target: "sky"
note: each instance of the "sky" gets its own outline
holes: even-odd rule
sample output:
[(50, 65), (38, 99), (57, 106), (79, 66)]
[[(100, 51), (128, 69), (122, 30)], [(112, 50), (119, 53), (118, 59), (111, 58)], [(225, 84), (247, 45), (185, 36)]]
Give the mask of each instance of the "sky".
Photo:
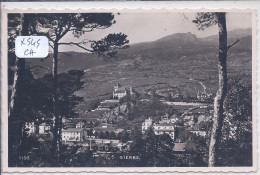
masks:
[[(218, 34), (217, 25), (208, 28), (202, 31), (197, 29), (196, 25), (191, 21), (195, 19), (195, 13), (188, 12), (190, 13), (120, 13), (119, 15), (115, 13), (115, 17), (116, 23), (111, 26), (110, 28), (97, 30), (83, 35), (79, 38), (74, 37), (71, 33), (67, 33), (61, 40), (60, 42), (77, 42), (81, 41), (85, 39), (90, 40), (97, 40), (102, 38), (106, 36), (110, 33), (117, 33), (121, 32), (127, 35), (127, 37), (131, 44), (135, 43), (153, 41), (161, 38), (165, 36), (177, 33), (185, 33), (190, 32), (194, 34), (199, 38)], [(227, 31), (232, 30), (240, 28), (251, 28), (252, 24), (251, 13), (239, 12), (241, 13), (233, 13), (229, 12), (231, 13), (227, 13), (226, 19), (227, 23)], [(70, 46), (60, 46), (60, 51), (68, 51), (83, 52), (85, 51), (75, 46)]]

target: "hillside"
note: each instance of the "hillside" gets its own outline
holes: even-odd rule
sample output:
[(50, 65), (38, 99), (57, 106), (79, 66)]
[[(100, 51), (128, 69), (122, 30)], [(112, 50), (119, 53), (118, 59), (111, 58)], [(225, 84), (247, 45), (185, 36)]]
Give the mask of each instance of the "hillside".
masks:
[[(198, 91), (204, 91), (215, 94), (217, 88), (218, 76), (217, 66), (218, 48), (218, 40), (215, 35), (205, 38), (197, 38), (194, 34), (188, 33), (177, 33), (152, 42), (140, 43), (131, 45), (128, 49), (120, 50), (117, 57), (111, 60), (111, 62), (106, 62), (97, 56), (84, 53), (71, 52), (63, 53), (59, 53), (59, 73), (71, 69), (78, 69), (86, 71), (83, 77), (84, 88), (75, 93), (84, 97), (85, 102), (79, 105), (78, 110), (84, 111), (89, 103), (94, 100), (101, 100), (111, 98), (113, 87), (117, 82), (124, 86), (133, 86), (140, 94), (149, 93), (153, 90), (163, 96), (170, 94), (173, 96), (179, 94), (185, 97), (194, 97)], [(251, 34), (248, 29), (232, 31), (228, 33), (229, 36), (228, 43), (231, 43), (237, 39), (241, 40), (228, 52), (228, 75), (233, 76), (238, 74), (242, 74), (244, 79), (251, 82), (251, 68), (252, 61)], [(33, 66), (38, 65), (51, 67), (52, 62), (50, 54), (49, 58), (40, 61), (36, 60), (27, 62), (28, 65)], [(51, 71), (39, 68), (34, 68), (35, 77), (39, 77)]]

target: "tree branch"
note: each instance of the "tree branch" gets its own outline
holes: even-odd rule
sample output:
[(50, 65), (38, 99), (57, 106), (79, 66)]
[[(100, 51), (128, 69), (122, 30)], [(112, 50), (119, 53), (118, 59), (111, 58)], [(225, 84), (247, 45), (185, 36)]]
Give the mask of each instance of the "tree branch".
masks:
[(62, 34), (61, 34), (60, 38), (61, 38), (70, 30), (71, 24), (70, 22), (68, 26)]
[(183, 14), (183, 18), (182, 22), (183, 24), (186, 19), (189, 23), (189, 19), (185, 14), (184, 12)]
[(233, 44), (227, 46), (227, 50), (228, 50), (233, 46), (239, 42), (238, 38)]
[(54, 49), (54, 45), (53, 47), (49, 42), (49, 46), (53, 49)]
[[(42, 35), (47, 37), (50, 41), (54, 42), (54, 41), (50, 36), (49, 34), (42, 32), (38, 31), (36, 27), (37, 24), (36, 25), (32, 25), (33, 27), (34, 32), (38, 33), (36, 34), (38, 35)], [(38, 20), (37, 22), (39, 24)]]
[(93, 50), (88, 49), (80, 45), (80, 43), (68, 42), (70, 43), (58, 43), (58, 45), (74, 45), (78, 47), (91, 53), (93, 53)]
[(30, 71), (31, 70), (35, 68), (41, 68), (45, 69), (50, 70), (50, 68), (43, 66), (32, 66), (34, 67), (30, 67)]

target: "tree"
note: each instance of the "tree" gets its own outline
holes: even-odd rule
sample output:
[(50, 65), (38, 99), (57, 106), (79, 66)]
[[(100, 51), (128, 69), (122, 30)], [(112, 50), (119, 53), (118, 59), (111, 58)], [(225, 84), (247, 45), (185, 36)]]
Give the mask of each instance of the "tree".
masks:
[(99, 139), (104, 139), (104, 134), (105, 133), (101, 132), (99, 134)]
[(129, 137), (129, 133), (128, 132), (124, 130), (122, 133), (121, 140), (124, 144), (125, 143), (130, 139)]
[(226, 17), (226, 13), (224, 12), (220, 12), (212, 13), (206, 12), (208, 13), (197, 13), (196, 19), (192, 21), (197, 24), (198, 29), (202, 30), (213, 25), (218, 24), (219, 38), (219, 48), (218, 65), (219, 83), (218, 81), (219, 86), (214, 101), (214, 110), (213, 123), (210, 141), (209, 152), (209, 162), (208, 166), (213, 167), (211, 166), (216, 166), (216, 154), (217, 150), (219, 147), (219, 142), (221, 138), (222, 127), (224, 118), (223, 111), (224, 113), (223, 106), (224, 101), (227, 91), (227, 82), (228, 84), (227, 75), (227, 53), (230, 48), (236, 44), (239, 40), (230, 45), (227, 45), (227, 40)]
[[(36, 166), (51, 166), (55, 163), (55, 159), (51, 157), (52, 153), (49, 152), (50, 148), (50, 143), (49, 139), (44, 139), (44, 145), (38, 146), (34, 143), (32, 137), (33, 136), (28, 135), (25, 123), (28, 122), (32, 122), (36, 125), (43, 122), (42, 118), (49, 120), (52, 113), (51, 96), (52, 89), (51, 84), (52, 78), (51, 74), (48, 74), (43, 77), (38, 79), (34, 79), (32, 73), (26, 69), (21, 76), (22, 86), (20, 86), (20, 79), (18, 82), (20, 88), (17, 89), (15, 107), (9, 119), (8, 135), (9, 143), (8, 145), (9, 149), (9, 166), (27, 166), (31, 165)], [(61, 110), (58, 111), (59, 115), (69, 117), (75, 116), (74, 108), (82, 99), (82, 97), (78, 97), (73, 93), (82, 87), (81, 77), (84, 75), (84, 71), (76, 70), (71, 70), (67, 72), (59, 74), (58, 82), (59, 88), (58, 93), (59, 103), (57, 104)], [(23, 158), (29, 156), (36, 161), (33, 162), (27, 161), (23, 161)], [(63, 162), (61, 162), (62, 166)]]
[(149, 128), (144, 137), (143, 138), (139, 131), (136, 133), (132, 143), (130, 147), (130, 153), (132, 153), (139, 156), (140, 160), (141, 161), (137, 163), (137, 166), (141, 166), (148, 167), (154, 166), (171, 167), (175, 165), (175, 158), (173, 150), (174, 144), (172, 138), (167, 134), (159, 135), (155, 135), (153, 128)]
[[(14, 53), (15, 51), (15, 38), (20, 35), (24, 36), (28, 35), (28, 29), (30, 22), (27, 14), (9, 14), (8, 17), (8, 76), (8, 85), (11, 87), (8, 92), (9, 107), (8, 114), (9, 119), (8, 123), (9, 127), (7, 128), (12, 128), (12, 130), (9, 134), (9, 140), (11, 140), (9, 146), (10, 159), (9, 164), (12, 166), (17, 166), (19, 163), (19, 148), (22, 144), (22, 140), (24, 132), (23, 129), (23, 116), (20, 115), (22, 111), (19, 111), (19, 107), (25, 105), (25, 103), (21, 103), (17, 102), (25, 97), (25, 95), (22, 97), (17, 95), (21, 88), (25, 88), (24, 85), (28, 87), (27, 83), (31, 81), (31, 77), (29, 72), (25, 70), (25, 59), (16, 57)], [(20, 95), (24, 95), (21, 92)]]
[[(15, 52), (15, 38), (18, 36), (24, 36), (28, 35), (28, 29), (31, 21), (30, 20), (28, 14), (11, 14), (7, 17), (9, 17), (8, 24), (8, 51), (10, 52), (9, 56)], [(23, 72), (25, 68), (25, 62), (24, 58), (21, 58), (15, 57), (14, 66), (13, 80), (12, 84), (11, 93), (9, 100), (9, 117), (13, 111), (14, 105), (15, 105), (15, 101), (17, 86), (17, 82), (20, 78), (20, 76)], [(12, 62), (11, 58), (9, 58), (9, 63)]]
[(116, 134), (113, 132), (111, 132), (109, 136), (110, 139), (115, 139), (116, 138)]
[(104, 134), (104, 138), (107, 139), (109, 139), (110, 134), (107, 130)]
[(57, 165), (59, 165), (60, 156), (61, 138), (61, 128), (62, 124), (61, 117), (57, 113), (58, 108), (57, 104), (58, 100), (57, 95), (57, 81), (58, 59), (59, 46), (64, 45), (71, 45), (76, 46), (90, 53), (97, 53), (98, 55), (108, 59), (109, 58), (115, 56), (116, 52), (116, 49), (123, 49), (127, 47), (129, 42), (126, 38), (127, 36), (121, 33), (117, 34), (110, 34), (104, 38), (98, 41), (93, 41), (85, 39), (80, 42), (60, 42), (63, 37), (67, 34), (71, 34), (78, 38), (84, 34), (93, 31), (97, 29), (105, 29), (109, 27), (115, 23), (114, 15), (110, 13), (86, 13), (82, 14), (70, 13), (71, 14), (65, 13), (52, 14), (38, 14), (32, 15), (33, 21), (32, 29), (32, 33), (39, 35), (44, 35), (49, 39), (50, 45), (53, 49), (53, 55), (52, 78), (52, 82), (53, 90), (52, 88), (53, 111), (54, 127), (53, 134), (54, 136), (52, 149), (54, 157), (57, 157)]

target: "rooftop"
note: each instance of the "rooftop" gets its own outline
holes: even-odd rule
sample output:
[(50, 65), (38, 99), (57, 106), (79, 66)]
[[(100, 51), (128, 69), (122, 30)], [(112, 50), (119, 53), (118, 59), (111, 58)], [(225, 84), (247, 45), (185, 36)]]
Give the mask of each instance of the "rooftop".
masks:
[(205, 131), (205, 128), (201, 127), (199, 127), (201, 126), (197, 124), (195, 125), (191, 126), (193, 127), (189, 127), (185, 130), (192, 131)]
[(111, 126), (104, 127), (100, 126), (96, 127), (93, 129), (98, 132), (106, 132), (106, 131), (110, 132), (114, 132), (115, 130), (115, 128)]
[(154, 129), (154, 131), (156, 131), (163, 132), (161, 131), (166, 132), (173, 132), (174, 131), (174, 127), (173, 129), (166, 129), (163, 128), (159, 129)]
[(119, 103), (119, 100), (113, 100), (115, 99), (111, 100), (105, 100), (99, 103), (102, 103), (100, 104), (107, 103)]
[(173, 151), (179, 151), (177, 152), (185, 151), (185, 148), (187, 144), (187, 142), (183, 142), (185, 143), (174, 143), (174, 146)]
[(175, 126), (171, 123), (156, 123), (155, 126)]
[(83, 128), (70, 128), (62, 130), (62, 132), (80, 132), (86, 129)]

